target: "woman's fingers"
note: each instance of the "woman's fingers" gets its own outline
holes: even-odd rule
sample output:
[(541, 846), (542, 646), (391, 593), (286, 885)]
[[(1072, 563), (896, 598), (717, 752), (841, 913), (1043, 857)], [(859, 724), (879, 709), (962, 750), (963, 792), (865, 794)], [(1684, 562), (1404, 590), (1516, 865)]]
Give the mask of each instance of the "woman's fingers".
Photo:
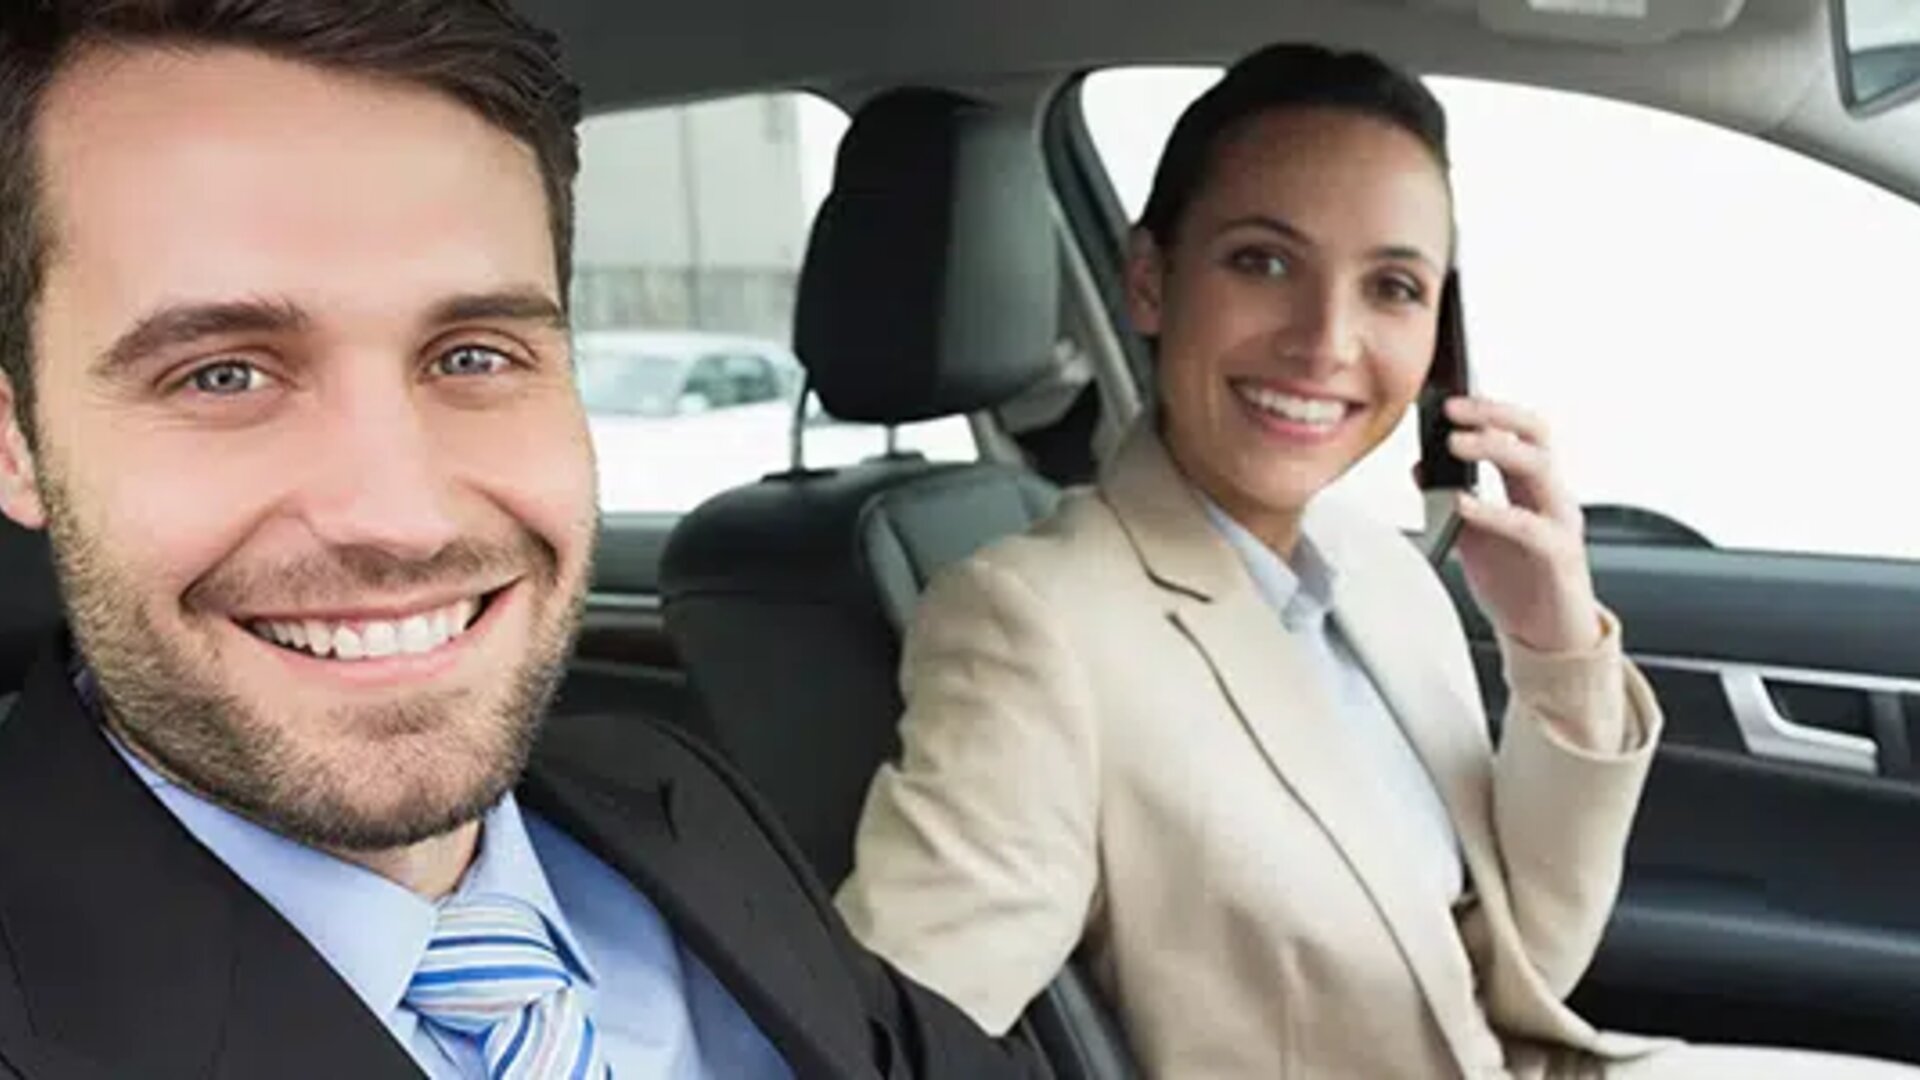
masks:
[(1537, 415), (1522, 407), (1485, 398), (1463, 396), (1450, 399), (1446, 406), (1447, 415), (1455, 424), (1470, 428), (1502, 429), (1512, 432), (1525, 442), (1545, 449), (1551, 446), (1551, 431), (1549, 425)]
[(1484, 429), (1476, 431), (1456, 431), (1449, 439), (1450, 449), (1463, 460), (1488, 463), (1499, 469), (1509, 497), (1519, 507), (1539, 513), (1565, 524), (1573, 524), (1578, 506), (1560, 482), (1553, 457), (1548, 450), (1505, 429)]
[(1559, 525), (1541, 514), (1522, 506), (1497, 503), (1471, 495), (1463, 495), (1458, 506), (1463, 522), (1476, 530), (1501, 537), (1551, 562), (1564, 542), (1564, 532)]

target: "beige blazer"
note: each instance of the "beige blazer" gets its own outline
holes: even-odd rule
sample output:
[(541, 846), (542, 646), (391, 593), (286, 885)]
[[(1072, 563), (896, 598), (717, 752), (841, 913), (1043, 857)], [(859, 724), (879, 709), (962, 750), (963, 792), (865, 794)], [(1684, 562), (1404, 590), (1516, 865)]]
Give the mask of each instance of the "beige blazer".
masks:
[[(1529, 1040), (1628, 1057), (1655, 1044), (1597, 1032), (1562, 1003), (1590, 961), (1617, 893), (1628, 834), (1661, 720), (1647, 683), (1621, 656), (1617, 624), (1594, 655), (1550, 658), (1505, 645), (1512, 701), (1497, 754), (1490, 742), (1465, 635), (1441, 581), (1397, 531), (1344, 513), (1316, 507), (1305, 529), (1340, 576), (1334, 613), (1433, 776), (1462, 842), (1471, 897), (1452, 909), (1403, 859), (1411, 803), (1387, 791), (1296, 645), (1150, 430), (1132, 435), (1096, 490), (1071, 496), (1053, 519), (941, 576), (920, 605), (904, 656), (903, 756), (873, 783), (841, 907), (861, 940), (999, 1034), (1081, 948), (1150, 1075), (1161, 1078), (1506, 1076), (1506, 1054)], [(1594, 716), (1623, 716), (1621, 746), (1586, 749), (1561, 733), (1566, 723)]]

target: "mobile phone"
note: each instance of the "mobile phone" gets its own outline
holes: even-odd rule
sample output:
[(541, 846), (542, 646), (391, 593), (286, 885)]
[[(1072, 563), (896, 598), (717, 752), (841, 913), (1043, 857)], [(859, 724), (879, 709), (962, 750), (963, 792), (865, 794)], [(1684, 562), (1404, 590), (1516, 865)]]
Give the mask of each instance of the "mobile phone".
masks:
[(1471, 393), (1460, 271), (1456, 269), (1448, 273), (1441, 296), (1434, 359), (1416, 406), (1420, 440), (1419, 484), (1424, 494), (1425, 524), (1424, 548), (1429, 562), (1438, 567), (1447, 559), (1462, 526), (1456, 507), (1458, 494), (1476, 489), (1477, 465), (1453, 455), (1447, 440), (1457, 427), (1446, 415), (1445, 404), (1451, 398)]

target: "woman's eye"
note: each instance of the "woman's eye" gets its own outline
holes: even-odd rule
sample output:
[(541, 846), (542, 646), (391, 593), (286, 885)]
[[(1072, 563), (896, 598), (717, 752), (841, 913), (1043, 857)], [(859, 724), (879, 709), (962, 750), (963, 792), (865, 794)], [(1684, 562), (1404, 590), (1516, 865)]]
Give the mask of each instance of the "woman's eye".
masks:
[(1255, 249), (1243, 249), (1233, 253), (1228, 260), (1232, 268), (1240, 273), (1267, 278), (1278, 278), (1286, 276), (1289, 272), (1289, 266), (1285, 257), (1277, 253)]
[(449, 351), (435, 361), (435, 374), (450, 377), (477, 376), (496, 374), (512, 366), (513, 361), (497, 350), (476, 346), (463, 346)]
[(224, 361), (205, 366), (193, 372), (188, 379), (188, 384), (197, 392), (211, 396), (228, 397), (241, 395), (264, 387), (269, 377), (254, 365), (239, 361)]
[(1386, 277), (1378, 280), (1375, 287), (1376, 295), (1386, 302), (1397, 304), (1421, 304), (1425, 298), (1425, 289), (1418, 283), (1401, 277)]

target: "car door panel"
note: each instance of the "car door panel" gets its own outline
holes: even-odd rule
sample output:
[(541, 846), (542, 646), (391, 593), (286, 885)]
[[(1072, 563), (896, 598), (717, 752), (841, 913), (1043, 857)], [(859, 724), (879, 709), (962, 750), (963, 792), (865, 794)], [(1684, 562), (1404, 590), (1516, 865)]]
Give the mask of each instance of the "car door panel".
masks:
[(633, 667), (657, 676), (679, 677), (681, 665), (665, 632), (657, 585), (660, 554), (675, 519), (666, 515), (612, 514), (603, 517), (591, 584), (575, 660)]
[[(1601, 1025), (1711, 1039), (1813, 1046), (1920, 1060), (1920, 856), (1920, 794), (1913, 753), (1920, 703), (1920, 564), (1729, 552), (1708, 549), (1606, 545), (1592, 548), (1597, 590), (1625, 627), (1627, 647), (1654, 685), (1668, 722), (1629, 847), (1627, 877), (1613, 923), (1575, 1004)], [(1505, 695), (1489, 626), (1469, 601), (1456, 565), (1449, 570), (1496, 726)]]

